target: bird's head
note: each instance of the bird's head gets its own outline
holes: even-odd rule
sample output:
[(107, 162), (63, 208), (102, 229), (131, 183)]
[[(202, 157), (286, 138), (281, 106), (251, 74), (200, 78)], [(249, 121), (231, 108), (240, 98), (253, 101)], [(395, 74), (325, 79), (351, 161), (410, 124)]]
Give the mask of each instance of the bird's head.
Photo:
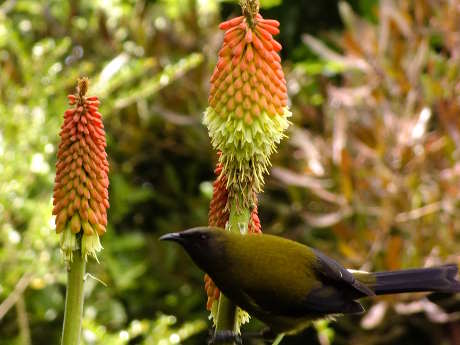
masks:
[(179, 243), (187, 252), (196, 264), (206, 272), (209, 265), (215, 264), (219, 264), (219, 259), (223, 257), (226, 231), (218, 228), (206, 227), (198, 227), (180, 232), (171, 233), (164, 235), (159, 239), (162, 241), (171, 241)]

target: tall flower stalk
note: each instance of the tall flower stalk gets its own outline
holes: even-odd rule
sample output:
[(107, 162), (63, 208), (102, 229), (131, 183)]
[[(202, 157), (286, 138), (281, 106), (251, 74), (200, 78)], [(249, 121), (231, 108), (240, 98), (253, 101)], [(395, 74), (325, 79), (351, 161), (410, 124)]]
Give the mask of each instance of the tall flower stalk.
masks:
[(61, 140), (57, 154), (56, 173), (53, 202), (54, 206), (53, 213), (56, 217), (56, 232), (61, 235), (60, 243), (61, 251), (68, 268), (68, 277), (64, 321), (61, 345), (78, 345), (80, 340), (82, 314), (84, 297), (83, 290), (86, 260), (88, 256), (93, 256), (97, 261), (97, 254), (102, 248), (99, 237), (105, 233), (107, 224), (108, 192), (109, 181), (108, 176), (109, 167), (105, 150), (106, 144), (105, 133), (101, 115), (98, 111), (100, 101), (94, 96), (86, 96), (89, 84), (88, 78), (81, 78), (78, 82), (75, 95), (68, 95), (69, 103), (73, 107), (65, 112), (60, 134)]
[[(211, 78), (211, 87), (208, 107), (205, 113), (203, 122), (207, 126), (213, 147), (219, 152), (219, 161), (216, 171), (217, 177), (210, 209), (209, 225), (223, 227), (230, 231), (245, 234), (249, 232), (261, 232), (260, 222), (257, 213), (257, 193), (262, 192), (264, 183), (264, 177), (270, 166), (270, 157), (279, 143), (285, 136), (284, 132), (289, 125), (288, 119), (291, 115), (287, 107), (287, 90), (279, 52), (282, 47), (272, 36), (279, 33), (279, 23), (274, 20), (264, 19), (259, 13), (259, 4), (257, 0), (240, 0), (243, 15), (220, 24), (220, 29), (225, 31), (224, 38), (217, 65)], [(228, 330), (239, 332), (241, 324), (249, 319), (248, 315), (234, 306), (226, 297), (219, 293), (209, 277), (205, 275), (205, 287), (208, 294), (207, 308), (211, 310), (217, 331)]]

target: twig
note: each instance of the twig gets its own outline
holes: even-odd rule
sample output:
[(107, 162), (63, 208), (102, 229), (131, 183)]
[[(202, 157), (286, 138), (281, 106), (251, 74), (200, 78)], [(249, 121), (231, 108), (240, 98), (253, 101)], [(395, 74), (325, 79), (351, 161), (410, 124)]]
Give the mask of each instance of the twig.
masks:
[(17, 283), (14, 289), (10, 295), (0, 304), (0, 320), (2, 320), (6, 313), (16, 304), (18, 300), (24, 292), (32, 279), (33, 274), (29, 272), (23, 275)]
[(442, 203), (440, 202), (436, 202), (416, 209), (414, 209), (408, 212), (399, 213), (395, 218), (395, 221), (399, 223), (418, 219), (430, 214), (437, 212), (442, 209)]
[(347, 204), (347, 200), (343, 196), (332, 193), (324, 188), (331, 188), (330, 180), (320, 179), (314, 178), (306, 175), (298, 174), (287, 169), (276, 167), (272, 168), (272, 174), (273, 176), (287, 185), (307, 188), (314, 194), (321, 199), (331, 203), (337, 204), (341, 206), (345, 206)]
[(348, 68), (354, 68), (359, 70), (368, 71), (370, 68), (369, 64), (363, 59), (359, 58), (345, 57), (337, 53), (328, 47), (323, 43), (319, 40), (310, 35), (306, 34), (302, 36), (302, 41), (314, 51), (318, 55), (325, 60), (338, 63)]
[(157, 113), (167, 121), (173, 124), (180, 126), (185, 126), (194, 125), (200, 123), (198, 119), (195, 117), (184, 114), (181, 114), (170, 110), (160, 106), (153, 106), (151, 109)]
[(18, 299), (16, 305), (17, 317), (20, 334), (20, 344), (23, 345), (31, 345), (31, 339), (29, 323), (26, 306), (24, 299), (24, 296), (21, 294)]
[(17, 0), (11, 0), (4, 2), (0, 7), (0, 14), (2, 14), (6, 16), (11, 10), (13, 10), (17, 2)]
[(315, 227), (322, 228), (329, 227), (337, 224), (342, 221), (346, 218), (350, 217), (353, 213), (353, 209), (349, 206), (344, 205), (341, 209), (340, 208), (337, 212), (333, 212), (325, 214), (319, 214), (317, 215), (313, 213), (307, 212), (303, 212), (302, 216), (310, 225)]

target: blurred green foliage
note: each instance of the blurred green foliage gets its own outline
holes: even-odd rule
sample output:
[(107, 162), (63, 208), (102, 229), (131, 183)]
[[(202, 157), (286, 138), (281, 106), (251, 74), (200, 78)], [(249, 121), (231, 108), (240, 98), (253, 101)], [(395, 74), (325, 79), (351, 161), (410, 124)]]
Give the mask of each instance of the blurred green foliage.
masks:
[[(109, 230), (102, 240), (104, 248), (98, 265), (93, 262), (88, 266), (83, 344), (203, 344), (207, 337), (208, 322), (201, 273), (178, 248), (158, 244), (157, 238), (163, 233), (206, 224), (215, 156), (200, 118), (207, 103), (209, 81), (222, 36), (217, 27), (220, 20), (239, 14), (235, 1), (199, 0), (81, 0), (77, 1), (9, 0), (0, 3), (0, 345), (59, 344), (65, 289), (65, 268), (59, 254), (51, 211), (56, 148), (67, 94), (73, 92), (78, 75), (88, 75), (92, 82), (89, 93), (99, 95), (107, 133), (111, 172)], [(458, 219), (460, 166), (459, 79), (459, 1), (392, 0), (321, 1), (263, 0), (263, 16), (280, 19), (284, 61), (294, 117), (291, 135), (274, 158), (275, 168), (260, 202), (261, 218), (265, 231), (290, 237), (317, 247), (354, 268), (383, 269), (418, 266), (458, 260), (460, 223)], [(459, 303), (454, 299), (433, 300), (415, 295), (376, 300), (366, 315), (339, 319), (337, 323), (321, 322), (301, 336), (285, 339), (284, 344), (431, 344), (454, 343), (460, 327), (453, 312)]]

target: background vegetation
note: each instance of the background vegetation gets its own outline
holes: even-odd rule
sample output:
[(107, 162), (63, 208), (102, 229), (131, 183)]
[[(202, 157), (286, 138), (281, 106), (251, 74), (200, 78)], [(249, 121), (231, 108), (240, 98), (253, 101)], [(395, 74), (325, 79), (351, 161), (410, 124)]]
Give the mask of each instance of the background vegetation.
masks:
[[(83, 344), (205, 344), (208, 326), (201, 274), (180, 249), (156, 241), (163, 233), (206, 224), (215, 160), (201, 117), (207, 103), (208, 84), (222, 36), (217, 27), (219, 21), (239, 13), (235, 2), (211, 0), (95, 0), (66, 1), (6, 0), (0, 4), (0, 345), (58, 344), (63, 314), (65, 272), (51, 215), (51, 198), (58, 133), (68, 94), (73, 91), (77, 77), (84, 74), (92, 79), (90, 93), (100, 96), (108, 138), (111, 173), (109, 224), (99, 265), (91, 262), (87, 281)], [(259, 208), (264, 231), (289, 237), (321, 249), (351, 267), (373, 270), (393, 269), (459, 261), (460, 131), (460, 0), (378, 0), (333, 1), (264, 0), (262, 14), (280, 20), (284, 64), (294, 116), (289, 138), (274, 158), (274, 167)], [(321, 322), (301, 336), (284, 339), (284, 344), (460, 344), (459, 300), (451, 296), (411, 295), (375, 299), (368, 302), (369, 311), (361, 316), (341, 318), (335, 323)]]

